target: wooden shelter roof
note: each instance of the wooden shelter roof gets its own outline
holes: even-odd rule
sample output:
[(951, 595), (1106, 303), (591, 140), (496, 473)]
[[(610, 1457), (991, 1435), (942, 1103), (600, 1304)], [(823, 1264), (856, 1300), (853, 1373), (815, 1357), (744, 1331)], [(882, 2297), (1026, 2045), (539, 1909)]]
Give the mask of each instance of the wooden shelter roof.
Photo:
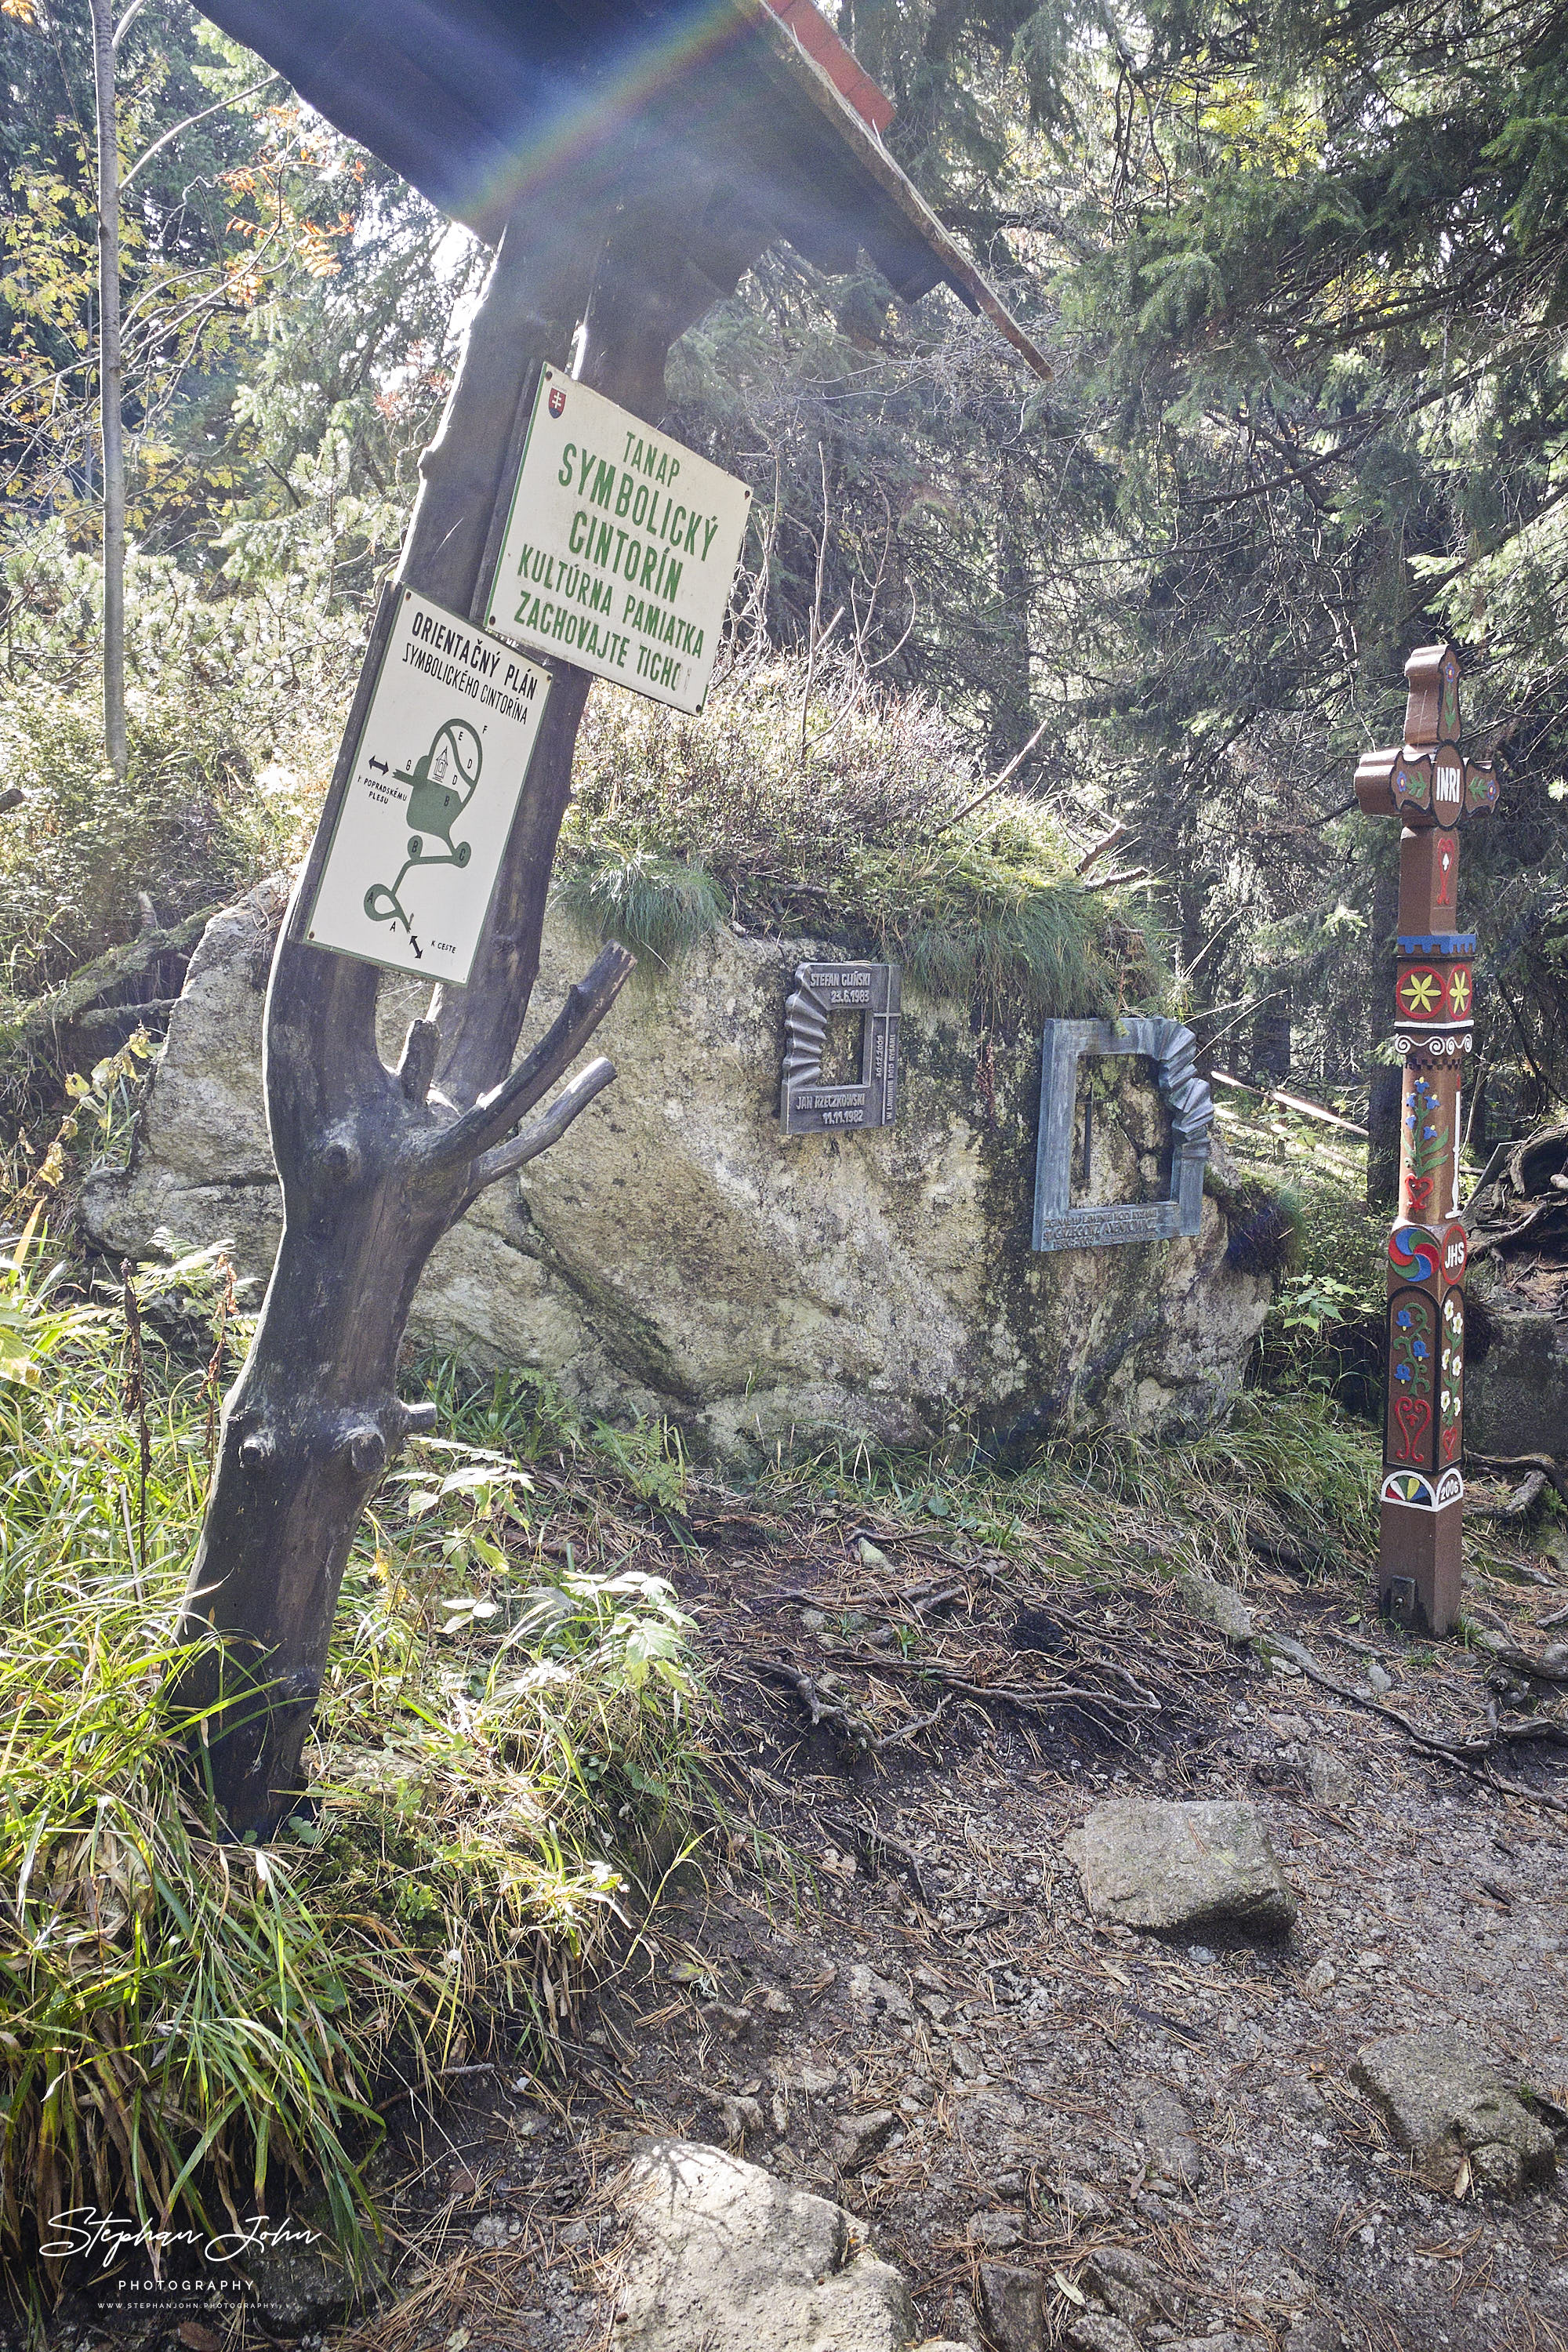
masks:
[(941, 281), (993, 321), (1040, 376), (1049, 366), (888, 152), (880, 135), (891, 109), (806, 0), (201, 0), (205, 14), (279, 70), (310, 106), (407, 179), (441, 209), (493, 244), (509, 216), (536, 203), (552, 213), (623, 183), (628, 167), (690, 194), (692, 257), (718, 287), (730, 287), (763, 246), (783, 237), (826, 272), (848, 272), (863, 248), (897, 292), (911, 300)]

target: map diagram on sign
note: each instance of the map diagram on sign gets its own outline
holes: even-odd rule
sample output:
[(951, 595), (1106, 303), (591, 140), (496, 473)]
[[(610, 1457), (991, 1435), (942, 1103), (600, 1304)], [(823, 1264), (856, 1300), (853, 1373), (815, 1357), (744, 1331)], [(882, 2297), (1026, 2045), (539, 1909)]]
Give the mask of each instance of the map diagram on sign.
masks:
[[(411, 867), (448, 863), (466, 868), (472, 854), (470, 843), (453, 844), (449, 828), (468, 804), (477, 788), (483, 762), (483, 747), (478, 733), (467, 721), (450, 720), (441, 728), (429, 749), (408, 772), (395, 771), (398, 782), (409, 785), (407, 821), (411, 830), (407, 856), (393, 884), (374, 884), (365, 895), (365, 913), (374, 921), (401, 921), (405, 932), (413, 936), (409, 916), (397, 893)], [(426, 847), (424, 835), (436, 835), (443, 845), (440, 849)]]
[(455, 984), (467, 982), (528, 769), (550, 685), (548, 675), (518, 650), (406, 589), (399, 594), (363, 722), (322, 822), (327, 841), (304, 919), (306, 940), (383, 966)]

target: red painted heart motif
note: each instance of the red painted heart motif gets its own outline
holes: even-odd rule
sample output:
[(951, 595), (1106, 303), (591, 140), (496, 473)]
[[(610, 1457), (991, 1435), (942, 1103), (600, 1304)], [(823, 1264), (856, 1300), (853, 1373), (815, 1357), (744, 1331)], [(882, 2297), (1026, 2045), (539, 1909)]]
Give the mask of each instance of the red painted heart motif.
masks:
[(1394, 1417), (1404, 1439), (1401, 1458), (1413, 1462), (1423, 1459), (1423, 1441), (1431, 1421), (1431, 1408), (1429, 1402), (1403, 1393), (1394, 1400)]

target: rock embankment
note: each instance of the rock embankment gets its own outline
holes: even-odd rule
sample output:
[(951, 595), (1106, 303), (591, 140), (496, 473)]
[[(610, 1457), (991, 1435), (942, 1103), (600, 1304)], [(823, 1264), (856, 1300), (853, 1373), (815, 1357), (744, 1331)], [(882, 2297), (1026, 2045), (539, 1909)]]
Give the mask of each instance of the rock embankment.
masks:
[[(905, 997), (899, 1122), (890, 1129), (784, 1139), (777, 1115), (784, 1007), (797, 964), (825, 953), (822, 944), (724, 932), (695, 944), (675, 971), (626, 991), (596, 1039), (621, 1075), (555, 1149), (485, 1198), (433, 1255), (414, 1310), (413, 1335), (483, 1365), (534, 1367), (589, 1412), (669, 1416), (697, 1450), (740, 1462), (823, 1442), (924, 1445), (973, 1433), (1005, 1454), (1040, 1437), (1104, 1423), (1154, 1432), (1203, 1425), (1236, 1393), (1268, 1299), (1268, 1279), (1228, 1264), (1226, 1219), (1212, 1198), (1194, 1239), (1035, 1255), (1029, 1248), (1041, 1047), (1038, 1032), (975, 1037), (967, 1005)], [(281, 1227), (260, 1091), (263, 992), (285, 888), (271, 880), (213, 919), (194, 958), (143, 1110), (132, 1168), (89, 1178), (83, 1212), (90, 1236), (117, 1257), (224, 1242), (259, 1295)], [(1159, 1188), (1165, 1118), (1149, 1073), (1121, 1058), (1100, 1066), (1081, 1195), (1087, 1202), (1140, 1197)], [(525, 1044), (545, 1025), (587, 957), (575, 933), (552, 915)], [(390, 981), (382, 990), (383, 1050), (394, 1058), (421, 992)]]

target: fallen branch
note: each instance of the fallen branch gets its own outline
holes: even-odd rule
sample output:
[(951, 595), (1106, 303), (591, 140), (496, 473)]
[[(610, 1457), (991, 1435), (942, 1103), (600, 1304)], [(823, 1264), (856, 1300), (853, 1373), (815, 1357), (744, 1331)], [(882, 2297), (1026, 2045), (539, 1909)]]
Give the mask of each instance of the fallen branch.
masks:
[(1048, 717), (1042, 722), (1020, 751), (1015, 755), (991, 784), (935, 829), (932, 838), (937, 838), (973, 814), (1002, 791), (1040, 740), (1049, 722)]
[(984, 1685), (959, 1676), (934, 1661), (883, 1658), (858, 1662), (879, 1672), (904, 1673), (933, 1681), (965, 1696), (1007, 1704), (1018, 1708), (1041, 1710), (1061, 1704), (1093, 1704), (1128, 1713), (1158, 1713), (1163, 1711), (1159, 1696), (1142, 1688), (1129, 1669), (1109, 1663), (1106, 1670), (1129, 1684), (1134, 1696), (1125, 1699), (1108, 1692), (1086, 1690), (1074, 1685), (1043, 1683), (1037, 1685)]
[[(832, 1832), (841, 1849), (852, 1847), (873, 1872), (879, 1870), (888, 1854), (910, 1873), (918, 1899), (930, 1911), (936, 1907), (924, 1878), (925, 1860), (911, 1847), (873, 1822), (856, 1823), (824, 1816), (824, 1826)], [(910, 1726), (893, 1738), (908, 1737), (916, 1727)]]
[(1525, 1677), (1555, 1685), (1568, 1685), (1568, 1665), (1548, 1664), (1545, 1661), (1508, 1643), (1487, 1629), (1481, 1629), (1471, 1635), (1472, 1643), (1498, 1664)]
[(1488, 1517), (1500, 1524), (1521, 1523), (1529, 1517), (1541, 1497), (1546, 1484), (1544, 1473), (1536, 1468), (1531, 1471), (1516, 1490), (1510, 1496), (1497, 1502), (1490, 1502), (1472, 1496), (1470, 1506), (1471, 1515)]
[(948, 1695), (944, 1695), (934, 1709), (923, 1716), (918, 1717), (889, 1734), (880, 1736), (879, 1743), (879, 1753), (910, 1740), (935, 1725), (941, 1718), (949, 1702)]
[(1484, 1455), (1470, 1453), (1468, 1457), (1468, 1466), (1490, 1473), (1527, 1472), (1538, 1474), (1552, 1486), (1560, 1498), (1568, 1503), (1568, 1470), (1548, 1454), (1535, 1454), (1509, 1457)]
[[(1424, 1732), (1398, 1710), (1335, 1680), (1323, 1670), (1304, 1645), (1287, 1636), (1262, 1633), (1254, 1636), (1250, 1646), (1264, 1659), (1281, 1654), (1309, 1679), (1338, 1697), (1397, 1727), (1416, 1747), (1494, 1788), (1546, 1809), (1568, 1814), (1568, 1801), (1507, 1780), (1486, 1768), (1485, 1759), (1501, 1747), (1514, 1742), (1516, 1732), (1500, 1727), (1485, 1738), (1457, 1744)], [(1517, 1736), (1537, 1738), (1549, 1738), (1568, 1747), (1568, 1727), (1556, 1724), (1526, 1730), (1521, 1726)]]
[(1278, 1102), (1302, 1115), (1363, 1139), (1369, 1134), (1367, 1129), (1304, 1098), (1279, 1089), (1257, 1087), (1216, 1067), (1211, 1071), (1211, 1081), (1264, 1099)]
[(1117, 820), (1090, 847), (1076, 866), (1077, 877), (1082, 879), (1100, 857), (1117, 845), (1126, 835), (1129, 828), (1124, 821)]
[(121, 1032), (131, 1034), (138, 1027), (166, 1024), (179, 1000), (176, 996), (94, 1008), (78, 1016), (71, 1024), (74, 1038), (84, 1046), (98, 1037)]
[[(133, 940), (110, 950), (83, 966), (58, 988), (24, 1006), (15, 1024), (0, 1030), (0, 1060), (36, 1060), (52, 1054), (62, 1032), (78, 1028), (106, 997), (148, 982), (163, 958), (187, 963), (209, 920), (220, 909), (210, 907), (165, 929), (142, 933)], [(112, 1006), (113, 1012), (154, 1011), (128, 1003)], [(160, 998), (158, 1009), (170, 1001)]]
[(829, 1694), (824, 1692), (808, 1674), (798, 1668), (767, 1663), (759, 1669), (765, 1677), (791, 1689), (807, 1709), (811, 1729), (824, 1726), (838, 1733), (848, 1744), (869, 1753), (877, 1753), (880, 1745), (880, 1737), (867, 1720), (852, 1717), (847, 1708)]

